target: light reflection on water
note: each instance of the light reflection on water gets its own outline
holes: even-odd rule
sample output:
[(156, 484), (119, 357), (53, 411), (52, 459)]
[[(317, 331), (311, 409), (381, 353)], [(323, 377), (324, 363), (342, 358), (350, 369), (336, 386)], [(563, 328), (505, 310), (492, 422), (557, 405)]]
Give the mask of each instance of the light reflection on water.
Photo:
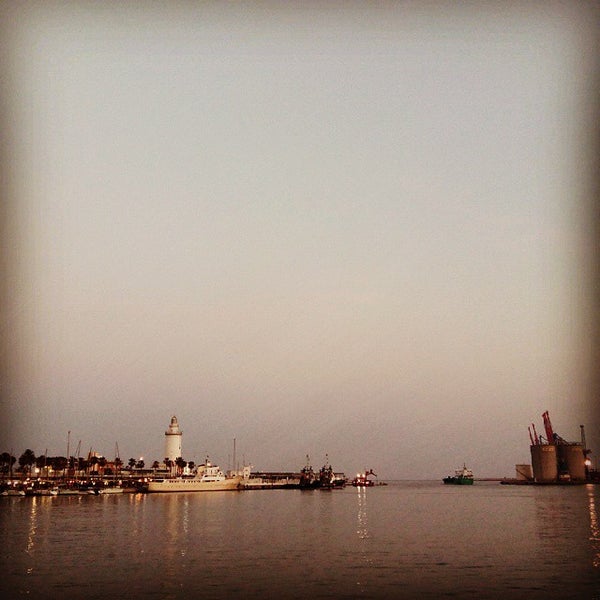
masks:
[(590, 528), (590, 539), (593, 551), (592, 554), (592, 563), (595, 568), (600, 568), (600, 524), (599, 524), (594, 493), (595, 485), (587, 485), (588, 500), (589, 504)]
[(358, 503), (358, 526), (357, 533), (360, 539), (365, 539), (369, 537), (368, 529), (367, 506), (367, 490), (363, 487), (357, 487)]
[(27, 545), (26, 550), (27, 554), (32, 554), (33, 552), (35, 536), (37, 524), (37, 512), (38, 500), (36, 496), (31, 499), (31, 508), (29, 521), (30, 523), (28, 534)]
[(357, 570), (359, 576), (356, 581), (357, 591), (362, 594), (368, 592), (368, 581), (363, 575), (368, 572), (365, 568), (373, 563), (368, 545), (369, 534), (368, 525), (367, 500), (367, 488), (358, 486), (356, 488), (358, 500), (357, 532), (362, 561), (362, 568)]
[(406, 482), (371, 488), (349, 488), (327, 492), (290, 490), (193, 494), (137, 495), (133, 494), (78, 497), (5, 498), (0, 501), (0, 597), (61, 598), (208, 598), (362, 598), (419, 597), (432, 599), (451, 595), (470, 598), (571, 598), (579, 587), (589, 599), (599, 591), (600, 535), (597, 511), (599, 486), (560, 488), (534, 488), (530, 486), (476, 485), (471, 489), (452, 489), (437, 482)]

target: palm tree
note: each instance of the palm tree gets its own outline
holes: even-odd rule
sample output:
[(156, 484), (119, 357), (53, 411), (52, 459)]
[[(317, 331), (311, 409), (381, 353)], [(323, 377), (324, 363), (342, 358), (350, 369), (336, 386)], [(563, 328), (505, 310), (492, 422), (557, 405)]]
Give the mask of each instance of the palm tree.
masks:
[(87, 472), (87, 471), (89, 464), (87, 460), (83, 457), (78, 457), (77, 466), (77, 468), (81, 473), (82, 471)]
[(96, 466), (99, 462), (99, 458), (94, 455), (90, 457), (89, 461), (88, 461), (91, 468), (91, 474), (97, 474), (97, 471)]
[(187, 464), (187, 463), (182, 457), (178, 457), (175, 462), (175, 463), (177, 467), (177, 473), (178, 475), (182, 475), (184, 467), (185, 468)]
[(54, 471), (58, 472), (59, 471), (63, 471), (63, 477), (64, 475), (64, 471), (68, 465), (68, 461), (66, 457), (65, 457), (59, 456), (61, 457), (53, 457), (50, 462)]
[(174, 464), (172, 460), (168, 457), (167, 456), (164, 460), (164, 463), (166, 467), (169, 471), (171, 471)]
[(137, 462), (135, 458), (130, 458), (128, 462), (128, 466), (130, 470), (135, 468)]
[(36, 458), (35, 465), (39, 472), (43, 473), (43, 475), (47, 475), (47, 473), (44, 473), (44, 470), (47, 466), (47, 456), (45, 455), (41, 455)]
[(30, 449), (26, 449), (19, 459), (19, 464), (23, 472), (31, 473), (31, 467), (35, 462), (36, 458), (34, 452)]
[(16, 461), (16, 458), (7, 452), (3, 452), (0, 456), (0, 470), (3, 476), (5, 476), (10, 473), (12, 476), (12, 467)]

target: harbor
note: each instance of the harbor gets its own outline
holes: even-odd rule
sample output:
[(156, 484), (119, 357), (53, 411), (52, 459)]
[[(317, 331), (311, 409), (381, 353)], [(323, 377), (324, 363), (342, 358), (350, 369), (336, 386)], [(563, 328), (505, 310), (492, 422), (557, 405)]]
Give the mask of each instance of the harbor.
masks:
[[(351, 478), (333, 468), (326, 454), (323, 466), (315, 470), (307, 454), (304, 466), (297, 471), (282, 471), (276, 472), (254, 471), (252, 465), (244, 465), (240, 468), (224, 470), (207, 456), (202, 464), (183, 460), (182, 442), (183, 434), (176, 416), (172, 416), (165, 433), (165, 457), (163, 461), (154, 461), (148, 468), (143, 460), (130, 459), (125, 466), (118, 454), (118, 444), (115, 449), (115, 457), (112, 461), (90, 450), (86, 459), (79, 456), (80, 442), (73, 457), (69, 452), (70, 438), (67, 447), (68, 457), (35, 456), (32, 450), (27, 449), (19, 459), (19, 466), (15, 468), (16, 458), (7, 452), (0, 454), (0, 496), (40, 496), (95, 495), (134, 493), (160, 493), (294, 489), (307, 490), (339, 490), (349, 485), (359, 488), (387, 485), (385, 481), (380, 481), (373, 469), (365, 469)], [(531, 464), (516, 464), (514, 478), (477, 478), (466, 464), (442, 480), (445, 485), (472, 485), (476, 482), (495, 482), (504, 485), (579, 485), (587, 483), (600, 483), (599, 471), (591, 468), (591, 452), (586, 443), (584, 425), (580, 425), (581, 437), (579, 441), (568, 441), (554, 431), (548, 411), (542, 413), (544, 433), (538, 434), (534, 423), (529, 426)], [(235, 464), (236, 448), (234, 439), (233, 454)]]
[[(32, 450), (26, 450), (20, 458), (18, 468), (13, 468), (17, 458), (5, 452), (0, 455), (0, 496), (95, 495), (114, 493), (156, 493), (242, 491), (283, 489), (340, 489), (346, 486), (347, 479), (344, 473), (334, 471), (326, 454), (323, 466), (315, 473), (307, 454), (305, 466), (297, 472), (268, 472), (252, 471), (252, 465), (245, 465), (238, 469), (224, 471), (207, 456), (202, 464), (197, 465), (192, 461), (185, 461), (182, 457), (182, 444), (183, 434), (176, 416), (173, 416), (165, 432), (165, 460), (155, 461), (148, 468), (143, 460), (130, 459), (126, 466), (118, 455), (118, 444), (115, 449), (115, 457), (112, 461), (90, 450), (86, 458), (69, 455), (70, 439), (67, 444), (67, 458), (42, 456), (36, 457)], [(74, 453), (79, 454), (80, 443)], [(234, 440), (234, 465), (236, 453)]]

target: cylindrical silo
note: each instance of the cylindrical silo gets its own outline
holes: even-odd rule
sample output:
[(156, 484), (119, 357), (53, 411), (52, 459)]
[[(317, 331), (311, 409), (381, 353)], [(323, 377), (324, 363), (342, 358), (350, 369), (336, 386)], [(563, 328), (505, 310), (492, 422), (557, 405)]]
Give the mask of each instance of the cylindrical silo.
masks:
[(532, 460), (533, 474), (535, 482), (542, 483), (548, 483), (557, 481), (558, 476), (557, 459), (556, 446), (549, 444), (530, 445)]
[(558, 454), (558, 460), (570, 477), (570, 481), (583, 481), (586, 479), (583, 446), (580, 444), (561, 444), (557, 446)]
[(515, 464), (516, 478), (518, 480), (522, 480), (529, 481), (533, 480), (533, 475), (532, 468), (530, 464)]

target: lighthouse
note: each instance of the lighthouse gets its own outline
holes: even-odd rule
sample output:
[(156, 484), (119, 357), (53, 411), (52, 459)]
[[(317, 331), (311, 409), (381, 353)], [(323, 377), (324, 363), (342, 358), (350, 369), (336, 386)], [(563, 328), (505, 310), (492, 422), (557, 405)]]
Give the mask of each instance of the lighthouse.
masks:
[(178, 458), (182, 457), (182, 432), (179, 426), (176, 416), (172, 416), (169, 427), (165, 432), (165, 452), (164, 457), (169, 459), (174, 462)]

